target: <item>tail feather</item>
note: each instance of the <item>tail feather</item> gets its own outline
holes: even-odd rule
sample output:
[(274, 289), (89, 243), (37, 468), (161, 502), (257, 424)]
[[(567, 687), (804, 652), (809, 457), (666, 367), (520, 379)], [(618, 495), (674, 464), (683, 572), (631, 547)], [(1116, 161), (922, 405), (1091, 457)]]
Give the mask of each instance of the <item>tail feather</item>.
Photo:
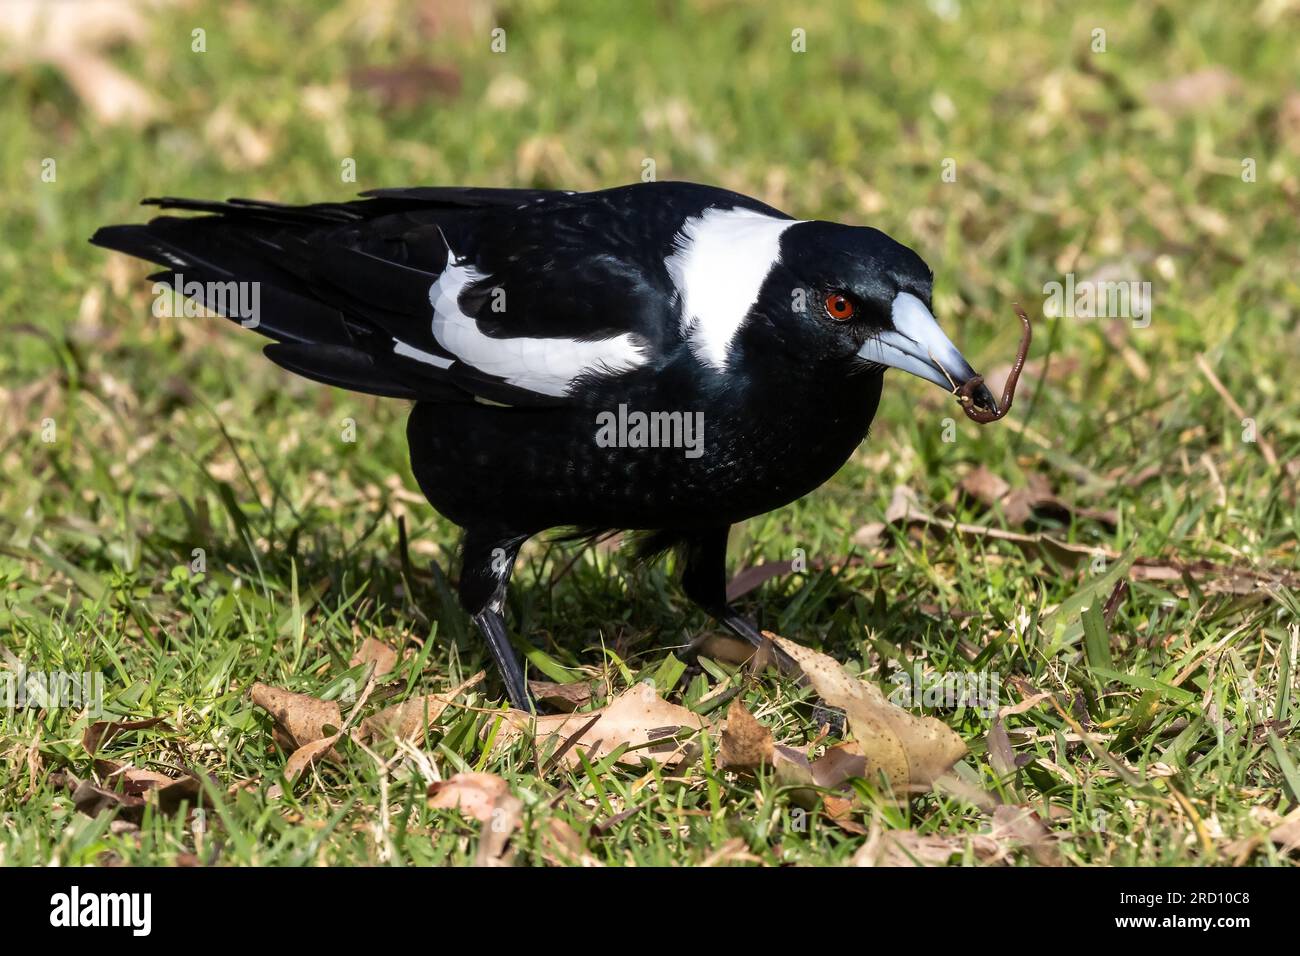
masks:
[[(92, 243), (164, 265), (168, 268), (149, 277), (153, 282), (173, 285), (207, 308), (278, 341), (351, 345), (356, 340), (340, 312), (311, 297), (310, 290), (287, 273), (242, 253), (233, 243), (218, 251), (212, 249), (199, 232), (179, 237), (164, 219), (145, 225), (102, 227), (92, 238)], [(229, 310), (228, 283), (257, 283), (240, 302), (247, 303), (256, 295), (257, 311), (252, 320), (246, 311), (233, 312)]]
[[(202, 214), (194, 217), (159, 216), (144, 224), (107, 226), (97, 230), (90, 242), (164, 266), (151, 279), (179, 285), (186, 297), (275, 341), (264, 353), (278, 365), (312, 380), (376, 395), (447, 402), (473, 401), (476, 396), (508, 403), (520, 398), (519, 390), (460, 364), (431, 335), (429, 293), (446, 264), (446, 243), (437, 238), (443, 226), (475, 219), (480, 209), (523, 204), (551, 193), (537, 190), (418, 188), (374, 191), (359, 201), (292, 206), (250, 199), (208, 200), (162, 197), (144, 200), (147, 205)], [(236, 285), (240, 308), (231, 310), (229, 284), (255, 283), (255, 298)], [(258, 311), (251, 322), (245, 306), (253, 297)], [(526, 395), (527, 401), (549, 401)]]
[(276, 343), (264, 348), (263, 353), (280, 367), (317, 382), (355, 391), (389, 397), (416, 400), (426, 396), (416, 389), (396, 380), (384, 370), (379, 368), (371, 355), (356, 349), (341, 346)]

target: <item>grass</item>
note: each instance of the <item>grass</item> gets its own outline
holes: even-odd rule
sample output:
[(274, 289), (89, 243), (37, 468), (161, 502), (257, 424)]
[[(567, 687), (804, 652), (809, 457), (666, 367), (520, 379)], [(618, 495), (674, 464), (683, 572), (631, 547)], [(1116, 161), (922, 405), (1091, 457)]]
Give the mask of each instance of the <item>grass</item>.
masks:
[[(113, 757), (157, 770), (204, 769), (214, 778), (206, 824), (148, 812), (137, 830), (76, 811), (58, 774), (92, 775), (80, 738), (91, 717), (71, 708), (0, 710), (0, 863), (432, 864), (473, 862), (479, 825), (425, 805), (426, 776), (476, 768), (502, 775), (525, 805), (525, 826), (513, 841), (519, 864), (573, 860), (547, 840), (552, 819), (572, 825), (582, 854), (606, 864), (846, 863), (865, 837), (817, 812), (805, 821), (780, 785), (718, 771), (711, 748), (687, 775), (609, 765), (541, 773), (528, 742), (484, 747), (502, 689), (493, 675), (437, 720), (419, 762), (354, 749), (275, 795), (285, 757), (247, 691), (258, 680), (328, 698), (362, 675), (347, 662), (365, 637), (416, 650), (397, 670), (402, 694), (442, 691), (491, 663), (432, 564), (454, 576), (456, 529), (421, 501), (405, 462), (404, 404), (335, 391), (288, 376), (261, 358), (257, 339), (216, 320), (155, 317), (144, 269), (85, 244), (97, 225), (139, 219), (138, 198), (158, 194), (320, 201), (383, 185), (434, 183), (595, 188), (638, 180), (651, 159), (658, 177), (706, 181), (749, 192), (800, 216), (873, 223), (919, 251), (936, 271), (935, 314), (978, 369), (998, 369), (1015, 350), (1014, 299), (1038, 309), (1046, 282), (1114, 276), (1151, 281), (1151, 323), (1044, 317), (1013, 416), (985, 429), (963, 421), (941, 391), (891, 373), (871, 437), (830, 483), (805, 499), (732, 531), (733, 568), (807, 556), (809, 571), (776, 576), (740, 602), (769, 628), (827, 651), (888, 690), (894, 673), (992, 672), (1009, 704), (1038, 688), (1057, 699), (1004, 719), (1014, 764), (989, 743), (992, 720), (974, 710), (936, 710), (970, 745), (960, 776), (1040, 814), (1066, 864), (1280, 864), (1288, 858), (1264, 834), (1300, 797), (1295, 725), (1297, 593), (1281, 573), (1297, 566), (1299, 197), (1293, 10), (1243, 16), (1235, 5), (953, 5), (662, 3), (627, 6), (614, 23), (601, 3), (503, 3), (495, 17), (429, 34), (412, 4), (365, 1), (287, 12), (206, 2), (153, 12), (147, 37), (112, 56), (168, 102), (167, 120), (141, 132), (100, 126), (52, 69), (35, 65), (1, 77), (0, 366), (0, 639), (11, 667), (102, 673), (109, 714), (167, 721), (109, 744)], [(688, 705), (729, 686), (787, 743), (815, 741), (821, 712), (792, 684), (708, 659), (682, 672), (669, 655), (714, 626), (680, 597), (667, 567), (635, 568), (624, 554), (537, 542), (524, 551), (509, 606), (510, 627), (535, 645), (538, 675), (601, 678), (615, 691), (646, 675), (680, 673), (667, 694)], [(858, 824), (953, 837), (956, 861), (978, 861), (964, 839), (989, 830), (988, 817), (950, 793), (896, 802), (864, 780), (856, 790)], [(882, 516), (899, 484), (946, 518), (1095, 549), (1077, 564), (1063, 551), (983, 534), (927, 534), (894, 526), (873, 543), (857, 531)], [(462, 88), (390, 107), (348, 83), (355, 66), (415, 61), (458, 69)], [(1023, 525), (958, 493), (958, 482), (981, 465), (1020, 489), (1045, 480), (1064, 503)], [(1235, 79), (1179, 105), (1161, 85), (1214, 65)], [(1130, 590), (1108, 621), (1096, 611), (1123, 576)], [(492, 24), (506, 28), (506, 53), (489, 49)], [(207, 53), (189, 51), (194, 27), (207, 29)], [(399, 522), (409, 531), (410, 574), (403, 570)], [(1257, 574), (1267, 587), (1198, 565)], [(41, 181), (41, 159), (57, 160), (57, 180)], [(794, 29), (806, 30), (807, 53), (790, 51)], [(339, 179), (344, 159), (355, 159), (356, 184)]]

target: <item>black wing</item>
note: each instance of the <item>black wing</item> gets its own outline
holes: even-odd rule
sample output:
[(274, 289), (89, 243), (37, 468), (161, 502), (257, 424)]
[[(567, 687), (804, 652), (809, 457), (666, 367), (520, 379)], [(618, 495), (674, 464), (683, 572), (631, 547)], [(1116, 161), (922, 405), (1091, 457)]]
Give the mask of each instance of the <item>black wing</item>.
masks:
[(681, 344), (672, 284), (663, 263), (684, 220), (713, 205), (740, 206), (778, 215), (775, 210), (740, 195), (694, 184), (650, 183), (585, 194), (540, 190), (429, 188), (375, 190), (359, 201), (295, 206), (248, 200), (219, 202), (166, 198), (145, 203), (210, 215), (187, 218), (163, 216), (143, 225), (105, 227), (91, 241), (166, 266), (154, 279), (203, 290), (194, 296), (216, 312), (249, 325), (248, 317), (224, 310), (208, 291), (227, 283), (256, 283), (259, 295), (256, 330), (277, 341), (265, 351), (277, 363), (309, 378), (355, 390), (409, 398), (464, 401), (476, 397), (508, 404), (542, 405), (568, 402), (584, 380), (665, 363)]

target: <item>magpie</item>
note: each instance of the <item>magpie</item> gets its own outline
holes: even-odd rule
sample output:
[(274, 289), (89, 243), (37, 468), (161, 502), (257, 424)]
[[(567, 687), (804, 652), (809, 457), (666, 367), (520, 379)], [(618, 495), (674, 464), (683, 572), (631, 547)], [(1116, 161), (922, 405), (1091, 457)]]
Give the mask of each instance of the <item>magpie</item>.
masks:
[(212, 313), (230, 318), (270, 339), (264, 355), (291, 372), (328, 385), (412, 402), (407, 430), (413, 476), (433, 507), (463, 529), (458, 598), (488, 643), (513, 705), (531, 710), (532, 700), (502, 617), (508, 583), (522, 544), (551, 529), (585, 541), (629, 531), (642, 558), (676, 551), (684, 594), (730, 631), (759, 647), (764, 638), (725, 598), (725, 555), (729, 526), (795, 501), (830, 478), (865, 438), (879, 403), (884, 370), (896, 367), (954, 392), (991, 416), (998, 402), (931, 315), (932, 272), (919, 255), (875, 228), (796, 218), (737, 192), (686, 182), (648, 182), (587, 193), (533, 189), (430, 187), (373, 190), (352, 201), (296, 205), (250, 200), (145, 199), (145, 204), (194, 214), (100, 228), (90, 241), (163, 266), (151, 279), (169, 283)]

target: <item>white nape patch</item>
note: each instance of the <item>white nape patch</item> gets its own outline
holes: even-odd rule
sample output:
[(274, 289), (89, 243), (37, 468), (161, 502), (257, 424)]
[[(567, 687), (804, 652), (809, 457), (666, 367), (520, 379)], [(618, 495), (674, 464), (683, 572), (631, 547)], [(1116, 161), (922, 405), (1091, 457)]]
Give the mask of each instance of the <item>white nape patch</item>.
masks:
[(744, 208), (709, 208), (700, 216), (687, 219), (674, 241), (675, 251), (664, 261), (681, 303), (681, 330), (699, 361), (725, 371), (732, 341), (744, 323), (774, 265), (780, 261), (780, 239), (784, 231), (800, 221), (777, 218)]
[(451, 367), (453, 361), (426, 351), (416, 348), (394, 337), (394, 353), (409, 358), (445, 369)]
[(567, 395), (571, 383), (580, 376), (591, 373), (615, 374), (632, 370), (647, 361), (640, 338), (628, 332), (608, 339), (587, 341), (561, 338), (498, 338), (483, 334), (475, 319), (461, 311), (459, 299), (466, 288), (485, 277), (471, 266), (459, 264), (449, 248), (448, 265), (430, 289), (429, 297), (433, 308), (432, 332), (438, 343), (459, 360), (484, 373), (498, 377), (513, 385), (536, 393), (560, 397)]

